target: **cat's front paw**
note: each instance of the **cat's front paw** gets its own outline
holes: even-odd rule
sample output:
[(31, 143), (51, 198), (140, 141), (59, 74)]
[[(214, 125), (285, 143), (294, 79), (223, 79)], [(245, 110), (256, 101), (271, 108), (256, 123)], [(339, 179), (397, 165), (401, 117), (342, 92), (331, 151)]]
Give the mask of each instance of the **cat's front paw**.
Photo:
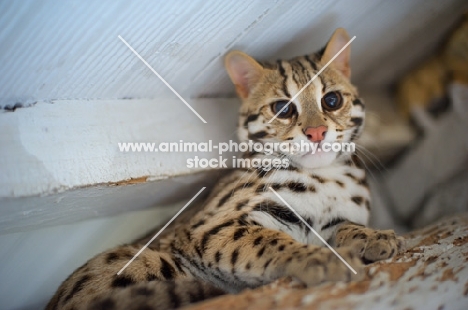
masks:
[[(307, 256), (299, 259), (293, 268), (291, 275), (295, 277), (307, 285), (312, 286), (325, 282), (329, 282), (358, 280), (362, 278), (364, 274), (362, 261), (358, 253), (355, 248), (347, 247), (336, 249), (337, 255), (326, 248), (322, 248)], [(341, 257), (344, 261), (344, 262), (339, 258)]]
[(337, 246), (347, 246), (349, 245), (356, 248), (365, 263), (370, 263), (390, 258), (400, 252), (404, 249), (404, 238), (397, 236), (393, 230), (375, 230), (370, 228), (359, 226), (341, 229), (337, 233), (336, 240)]

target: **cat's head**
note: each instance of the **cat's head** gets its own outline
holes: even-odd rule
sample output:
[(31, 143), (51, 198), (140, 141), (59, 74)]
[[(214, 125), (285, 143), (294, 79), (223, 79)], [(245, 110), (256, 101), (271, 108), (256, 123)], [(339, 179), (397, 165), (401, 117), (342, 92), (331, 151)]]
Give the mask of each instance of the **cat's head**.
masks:
[[(284, 110), (283, 108), (349, 41), (349, 37), (345, 30), (340, 28), (335, 31), (325, 48), (318, 53), (285, 61), (278, 61), (273, 64), (261, 64), (243, 52), (235, 51), (228, 53), (225, 59), (225, 65), (238, 94), (243, 102), (241, 107), (238, 134), (241, 141), (252, 140), (263, 143), (269, 142), (308, 143), (315, 143), (315, 146), (324, 146), (326, 142), (328, 147), (332, 143), (352, 142), (361, 132), (364, 121), (364, 106), (358, 97), (357, 91), (350, 81), (350, 49), (349, 44)], [(350, 156), (349, 152), (337, 151), (309, 153), (302, 151), (292, 154), (288, 151), (286, 155), (297, 167), (314, 168), (329, 165), (338, 158), (342, 159)], [(282, 110), (275, 119), (274, 116)]]

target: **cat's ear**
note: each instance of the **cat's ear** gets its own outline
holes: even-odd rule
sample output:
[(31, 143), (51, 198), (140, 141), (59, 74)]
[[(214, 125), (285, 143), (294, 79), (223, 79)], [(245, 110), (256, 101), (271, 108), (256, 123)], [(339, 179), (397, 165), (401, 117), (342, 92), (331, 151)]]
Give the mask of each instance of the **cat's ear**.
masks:
[(254, 86), (256, 85), (263, 73), (263, 67), (256, 61), (251, 57), (244, 53), (239, 51), (232, 51), (226, 55), (225, 60), (225, 66), (228, 73), (232, 81), (236, 88), (237, 92), (241, 98), (247, 98), (251, 91)]
[[(322, 64), (324, 65), (330, 61), (350, 40), (349, 36), (345, 29), (341, 28), (335, 29), (335, 31), (326, 46), (323, 55), (321, 59)], [(350, 44), (331, 62), (330, 66), (331, 66), (338, 70), (349, 79), (351, 75), (350, 60)]]

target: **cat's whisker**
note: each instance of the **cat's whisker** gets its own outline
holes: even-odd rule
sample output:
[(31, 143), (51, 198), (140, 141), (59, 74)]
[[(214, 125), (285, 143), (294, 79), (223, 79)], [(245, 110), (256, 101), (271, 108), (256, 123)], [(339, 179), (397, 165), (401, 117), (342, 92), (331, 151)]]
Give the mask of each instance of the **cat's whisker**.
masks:
[[(255, 170), (251, 171), (250, 169), (247, 169), (237, 181), (235, 185), (232, 190), (231, 194), (231, 198), (234, 194), (235, 192), (235, 190), (240, 182), (242, 181), (244, 184), (242, 188), (243, 189), (244, 189), (250, 180), (251, 177), (256, 174), (256, 172)], [(248, 174), (248, 177), (246, 181), (244, 182), (243, 180), (246, 174)]]
[(374, 181), (378, 182), (377, 178), (376, 178), (371, 169), (366, 165), (365, 160), (362, 159), (359, 155), (360, 154), (355, 153), (356, 156), (364, 166), (366, 171), (369, 173), (374, 180)]
[(363, 137), (359, 137), (361, 138), (359, 140), (364, 143), (365, 142), (367, 144), (371, 144), (371, 146), (378, 150), (380, 150), (382, 146), (377, 143), (376, 139), (369, 137), (364, 137), (364, 140)]
[(369, 111), (364, 112), (367, 114), (365, 115), (371, 115), (377, 119), (379, 122), (381, 119), (381, 118), (380, 114), (379, 114), (375, 112)]
[[(356, 143), (355, 142), (355, 145), (358, 149), (360, 151), (364, 154), (364, 152), (366, 153), (374, 159), (379, 164), (381, 168), (387, 172), (388, 172), (388, 170), (379, 158), (369, 150), (365, 147)], [(371, 158), (367, 157), (371, 162), (372, 162)]]

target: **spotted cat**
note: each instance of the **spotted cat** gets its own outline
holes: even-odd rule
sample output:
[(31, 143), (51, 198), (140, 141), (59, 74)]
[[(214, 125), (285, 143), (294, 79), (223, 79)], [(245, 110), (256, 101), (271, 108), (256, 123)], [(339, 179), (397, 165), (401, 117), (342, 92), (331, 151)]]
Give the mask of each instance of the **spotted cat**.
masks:
[[(365, 179), (365, 171), (354, 162), (350, 152), (305, 152), (264, 154), (256, 152), (245, 154), (245, 159), (287, 158), (291, 165), (270, 170), (249, 167), (236, 169), (223, 178), (200, 207), (187, 211), (170, 226), (118, 276), (117, 272), (147, 243), (149, 237), (104, 252), (91, 259), (63, 282), (46, 309), (172, 309), (226, 293), (234, 294), (244, 289), (258, 287), (282, 277), (293, 277), (310, 286), (329, 281), (350, 281), (361, 276), (363, 263), (387, 259), (400, 250), (403, 241), (392, 231), (379, 231), (366, 227), (370, 211), (369, 192)], [(344, 29), (337, 29), (324, 49), (317, 53), (271, 64), (261, 64), (242, 52), (232, 51), (224, 59), (227, 71), (242, 101), (238, 130), (241, 142), (251, 139), (257, 142), (307, 142), (321, 146), (326, 142), (351, 142), (360, 134), (364, 120), (364, 105), (350, 81), (350, 47), (346, 48), (327, 68), (288, 105), (289, 101), (350, 40)], [(338, 250), (339, 255), (357, 271), (357, 276), (309, 230), (308, 225)], [(276, 196), (275, 192), (294, 209), (304, 222)], [(279, 115), (270, 123), (275, 114)]]

